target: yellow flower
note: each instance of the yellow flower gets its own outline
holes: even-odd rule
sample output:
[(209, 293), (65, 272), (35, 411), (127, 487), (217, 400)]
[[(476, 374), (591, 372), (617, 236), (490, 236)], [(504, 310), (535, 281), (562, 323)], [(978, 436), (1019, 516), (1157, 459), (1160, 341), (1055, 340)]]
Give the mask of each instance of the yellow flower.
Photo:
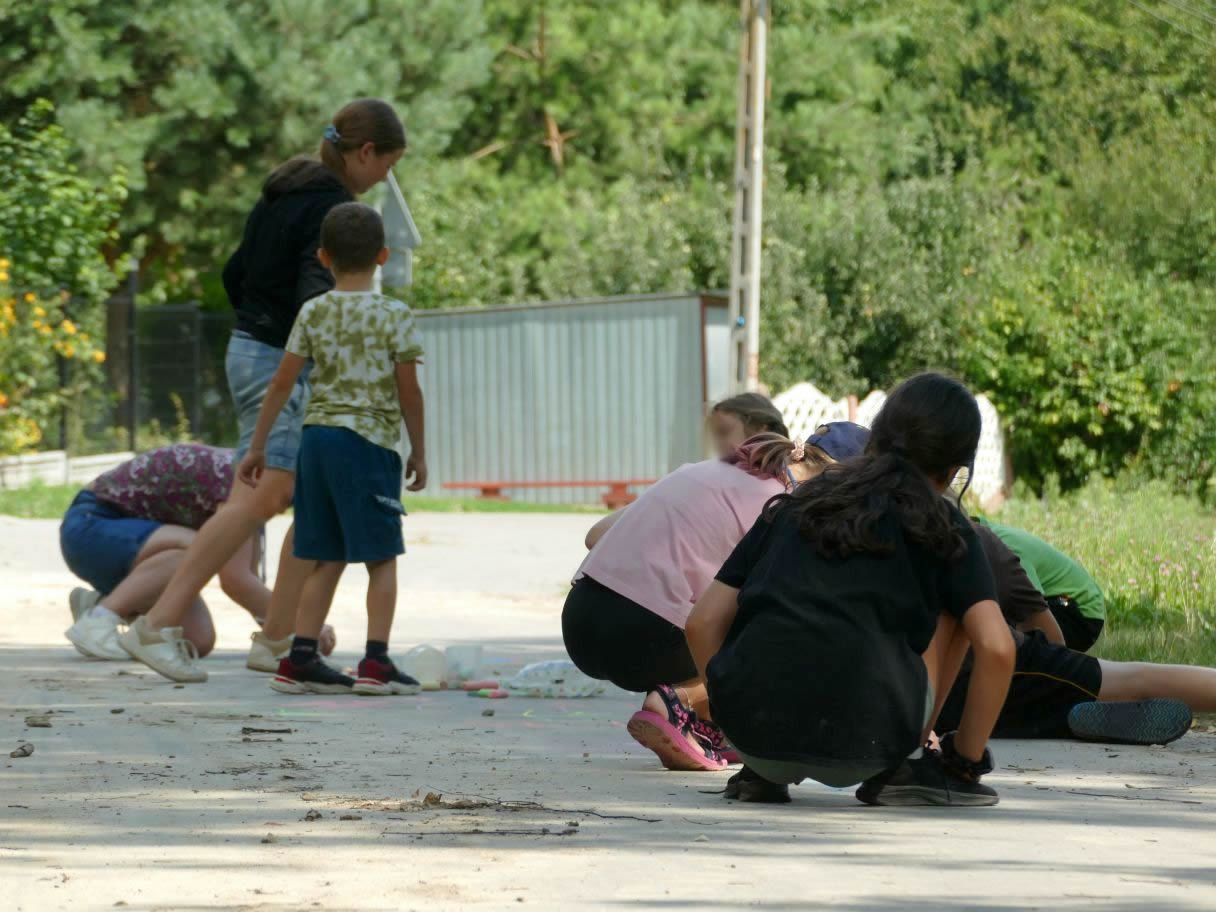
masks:
[(46, 310), (40, 306), (36, 306), (33, 310), (34, 316), (40, 318), (45, 318), (47, 314)]
[(42, 322), (36, 319), (31, 323), (32, 327), (36, 330), (42, 330), (43, 326)]
[(0, 269), (0, 282), (7, 282), (9, 279), (9, 275), (7, 271), (3, 269)]
[(7, 396), (4, 393), (0, 392), (0, 409), (6, 408), (8, 404), (9, 400)]
[(92, 357), (95, 363), (100, 364), (106, 362), (106, 352), (99, 350), (93, 352)]
[(37, 299), (35, 294), (32, 292), (26, 292), (24, 296), (25, 302), (31, 304), (35, 303)]
[(45, 335), (51, 335), (52, 329), (49, 325), (43, 324), (37, 324), (38, 331)]
[(11, 267), (11, 262), (6, 258), (0, 257), (0, 270), (7, 270)]
[(63, 345), (62, 352), (63, 356), (70, 359), (75, 356), (75, 350), (74, 346), (70, 344)]
[(61, 328), (67, 335), (74, 335), (77, 331), (75, 324), (69, 319), (64, 319), (61, 324)]

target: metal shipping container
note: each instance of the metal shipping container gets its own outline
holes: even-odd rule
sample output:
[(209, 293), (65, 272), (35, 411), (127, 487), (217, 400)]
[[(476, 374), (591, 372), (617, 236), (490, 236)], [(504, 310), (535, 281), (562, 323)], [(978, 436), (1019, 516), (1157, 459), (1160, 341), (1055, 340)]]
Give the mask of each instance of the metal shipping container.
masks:
[[(692, 294), (621, 297), (490, 309), (416, 312), (425, 353), (420, 375), (427, 403), (428, 495), (456, 494), (441, 487), (446, 482), (567, 481), (658, 478), (686, 462), (705, 458), (704, 418), (706, 402), (726, 389), (725, 298), (715, 295)], [(560, 503), (598, 503), (606, 488), (505, 489), (506, 496), (522, 501)]]

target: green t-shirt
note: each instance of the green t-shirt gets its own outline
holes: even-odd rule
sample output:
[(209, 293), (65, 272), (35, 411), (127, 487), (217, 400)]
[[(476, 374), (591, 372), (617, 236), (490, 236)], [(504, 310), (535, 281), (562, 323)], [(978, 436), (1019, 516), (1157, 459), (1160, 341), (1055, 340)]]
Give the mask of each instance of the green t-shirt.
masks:
[(1075, 600), (1082, 616), (1093, 619), (1105, 620), (1104, 598), (1098, 585), (1081, 565), (1046, 542), (1028, 532), (984, 519), (982, 523), (990, 528), (1018, 558), (1034, 586), (1046, 597), (1067, 596)]
[(423, 353), (410, 308), (402, 302), (373, 292), (348, 292), (332, 291), (306, 302), (296, 319), (285, 350), (314, 361), (310, 376), (311, 394), (303, 424), (346, 428), (383, 447), (395, 450), (400, 440), (401, 414), (395, 374), (395, 365), (419, 360)]

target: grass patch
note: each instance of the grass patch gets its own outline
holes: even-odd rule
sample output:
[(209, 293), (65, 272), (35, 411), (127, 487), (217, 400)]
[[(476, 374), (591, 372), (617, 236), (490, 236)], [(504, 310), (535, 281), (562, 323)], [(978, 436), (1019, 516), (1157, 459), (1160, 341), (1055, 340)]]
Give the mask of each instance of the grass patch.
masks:
[(0, 488), (0, 515), (38, 519), (61, 519), (72, 500), (81, 488), (73, 485), (49, 485), (41, 483), (35, 483), (21, 488)]
[[(472, 498), (434, 497), (410, 494), (403, 499), (408, 512), (539, 513), (563, 513), (602, 514), (607, 511), (601, 505), (540, 504), (512, 501), (490, 501)], [(80, 486), (36, 483), (25, 487), (0, 489), (0, 515), (37, 519), (60, 519), (79, 490)]]
[(1094, 481), (1076, 493), (1046, 498), (1015, 497), (1000, 512), (1000, 521), (1029, 530), (1077, 559), (1088, 569), (1105, 593), (1108, 626), (1094, 653), (1109, 659), (1216, 665), (1216, 514), (1194, 501), (1171, 492), (1165, 485)]

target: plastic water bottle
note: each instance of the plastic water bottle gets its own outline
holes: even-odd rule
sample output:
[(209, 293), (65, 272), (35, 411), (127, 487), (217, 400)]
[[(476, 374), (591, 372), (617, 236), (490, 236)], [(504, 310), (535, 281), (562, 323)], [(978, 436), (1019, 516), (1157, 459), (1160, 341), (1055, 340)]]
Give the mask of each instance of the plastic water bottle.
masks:
[(443, 683), (446, 667), (446, 659), (444, 653), (429, 645), (424, 644), (416, 647), (407, 652), (404, 658), (404, 667), (406, 671), (420, 682), (424, 690), (439, 690)]
[(502, 684), (506, 689), (523, 696), (561, 698), (586, 698), (603, 694), (606, 688), (604, 683), (589, 677), (583, 673), (569, 660), (553, 660), (530, 664)]

